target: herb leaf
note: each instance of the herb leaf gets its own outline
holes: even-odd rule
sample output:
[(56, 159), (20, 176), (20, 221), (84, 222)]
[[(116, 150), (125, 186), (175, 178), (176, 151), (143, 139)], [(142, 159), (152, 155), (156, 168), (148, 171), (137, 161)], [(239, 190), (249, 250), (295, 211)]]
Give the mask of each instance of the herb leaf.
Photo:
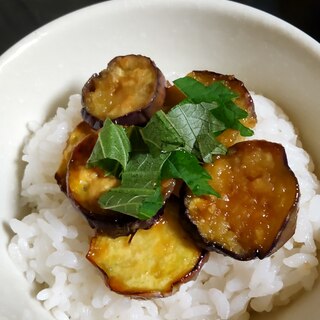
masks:
[(163, 205), (164, 201), (163, 197), (161, 193), (161, 188), (159, 185), (154, 191), (152, 194), (145, 198), (142, 204), (139, 209), (139, 213), (138, 215), (139, 219), (146, 219), (150, 218), (156, 214), (161, 208)]
[(190, 153), (183, 151), (174, 151), (170, 156), (163, 166), (162, 173), (162, 178), (175, 178), (184, 180), (184, 181), (195, 195), (202, 195), (207, 194), (214, 195), (220, 198), (220, 195), (210, 186), (208, 182), (211, 178), (207, 171), (200, 165), (196, 157)]
[(144, 141), (148, 146), (152, 154), (157, 154), (161, 152), (168, 152), (173, 151), (185, 146), (185, 141), (183, 135), (179, 132), (177, 127), (175, 123), (171, 121), (172, 119), (162, 111), (158, 111), (149, 121), (145, 127), (141, 129), (141, 135)]
[(213, 116), (210, 111), (216, 107), (214, 104), (205, 103), (193, 104), (189, 104), (181, 105), (176, 106), (173, 110), (169, 112), (168, 116), (175, 125), (177, 130), (181, 136), (185, 141), (185, 145), (184, 150), (191, 152), (194, 150), (195, 143), (199, 135), (205, 132), (212, 132), (212, 133), (221, 131), (225, 129), (225, 125), (220, 121)]
[(134, 126), (130, 126), (124, 128), (126, 132), (128, 139), (129, 137), (131, 148), (131, 152), (134, 153), (147, 153), (149, 152), (149, 148), (148, 147), (144, 142), (141, 136), (140, 127)]
[(145, 154), (134, 154), (128, 163), (126, 169), (122, 174), (122, 182), (120, 186), (112, 189), (102, 194), (99, 200), (100, 206), (105, 209), (110, 209), (127, 214), (140, 219), (147, 219), (153, 216), (163, 205), (163, 199), (160, 192), (160, 179), (162, 166), (170, 155), (170, 153), (165, 154), (161, 154), (157, 157), (153, 157), (150, 153)]
[[(114, 172), (116, 168), (118, 163), (121, 164), (122, 168), (125, 169), (129, 158), (129, 153), (131, 149), (129, 140), (123, 127), (119, 125), (113, 123), (110, 119), (106, 119), (103, 128), (99, 131), (98, 139), (90, 156), (87, 162), (89, 166), (100, 166), (109, 174)], [(105, 161), (107, 160), (115, 160), (113, 161)]]
[(159, 156), (155, 157), (148, 153), (143, 154), (138, 152), (137, 154), (133, 154), (128, 164), (126, 170), (122, 174), (122, 185), (129, 185), (135, 187), (144, 187), (151, 188), (155, 189), (155, 185), (157, 185), (160, 181), (160, 174), (163, 164), (169, 156), (171, 154), (160, 154)]
[(208, 86), (206, 86), (191, 77), (184, 77), (174, 81), (174, 83), (188, 98), (180, 103), (181, 104), (189, 103), (190, 101), (194, 103), (206, 102), (209, 103), (215, 102), (218, 107), (211, 110), (212, 114), (219, 120), (226, 125), (226, 128), (231, 128), (239, 131), (242, 136), (253, 136), (253, 131), (240, 123), (239, 120), (247, 117), (248, 113), (239, 107), (232, 101), (239, 96), (223, 84), (222, 82), (218, 81), (214, 82)]
[(163, 205), (163, 200), (161, 204), (157, 210), (157, 203), (154, 204), (153, 209), (156, 210), (151, 212), (147, 211), (151, 214), (150, 215), (146, 215), (145, 211), (141, 213), (140, 209), (143, 203), (149, 199), (152, 199), (156, 191), (151, 189), (145, 188), (137, 188), (127, 187), (119, 186), (121, 187), (114, 188), (107, 192), (101, 195), (99, 199), (99, 203), (101, 207), (105, 209), (109, 209), (129, 215), (139, 219), (144, 220), (149, 218), (153, 216)]
[(215, 137), (211, 134), (207, 132), (207, 133), (202, 134), (197, 137), (197, 146), (199, 150), (201, 157), (205, 163), (211, 163), (212, 161), (212, 155), (225, 155), (227, 152), (227, 148), (221, 143), (217, 141)]
[(242, 125), (240, 121), (239, 120), (244, 118), (248, 116), (248, 113), (244, 110), (240, 108), (231, 101), (226, 101), (228, 102), (221, 103), (218, 108), (212, 109), (211, 112), (216, 118), (225, 123), (228, 128), (231, 128), (239, 131), (242, 136), (252, 136), (253, 134), (253, 130)]
[(161, 111), (156, 113), (145, 127), (141, 129), (141, 135), (145, 142), (149, 147), (151, 152), (154, 154), (162, 152), (166, 152), (179, 150), (183, 150), (194, 153), (198, 156), (198, 151), (195, 145), (199, 135), (209, 132), (213, 134), (225, 130), (225, 125), (212, 115), (211, 110), (217, 107), (215, 104), (205, 103), (193, 104), (189, 103), (182, 106), (180, 105), (174, 107), (167, 115)]
[(190, 77), (184, 77), (173, 81), (177, 88), (183, 92), (187, 96), (187, 100), (192, 102), (196, 104), (199, 103), (206, 102), (211, 103), (215, 101), (216, 103), (230, 101), (238, 96), (236, 93), (228, 88), (219, 81), (214, 82), (208, 86), (206, 86), (200, 82)]

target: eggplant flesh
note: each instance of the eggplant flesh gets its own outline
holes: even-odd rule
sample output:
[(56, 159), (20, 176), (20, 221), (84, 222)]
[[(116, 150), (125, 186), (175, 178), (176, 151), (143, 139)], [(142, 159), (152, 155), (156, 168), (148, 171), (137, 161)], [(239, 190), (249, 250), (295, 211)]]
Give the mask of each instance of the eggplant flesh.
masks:
[(87, 81), (82, 90), (82, 102), (83, 106), (82, 113), (83, 119), (89, 123), (93, 128), (97, 129), (101, 128), (105, 119), (109, 118), (115, 122), (122, 125), (142, 125), (146, 124), (153, 114), (162, 108), (165, 97), (165, 78), (162, 73), (156, 66), (152, 60), (147, 57), (140, 55), (127, 55), (116, 57), (110, 61), (106, 69), (102, 70), (99, 74), (95, 74)]
[(291, 238), (295, 230), (299, 195), (299, 187), (296, 177), (289, 167), (284, 148), (279, 144), (261, 140), (238, 142), (230, 148), (227, 155), (218, 157), (212, 164), (205, 164), (204, 167), (212, 178), (209, 182), (212, 187), (221, 194), (221, 199), (214, 196), (204, 196), (198, 197), (187, 191), (184, 201), (186, 209), (183, 213), (184, 222), (200, 245), (208, 250), (220, 252), (240, 260), (249, 260), (257, 257), (261, 259), (272, 254)]
[(112, 238), (105, 234), (97, 234), (91, 241), (90, 248), (87, 254), (88, 260), (100, 269), (105, 276), (106, 282), (110, 289), (118, 293), (138, 298), (142, 298), (163, 297), (169, 295), (181, 284), (194, 278), (199, 272), (207, 257), (207, 252), (199, 248), (182, 227), (179, 221), (179, 202), (171, 199), (165, 204), (164, 213), (156, 224), (147, 230), (140, 229), (132, 236)]
[(112, 188), (117, 186), (121, 183), (115, 176), (111, 175), (106, 176), (103, 170), (98, 167), (87, 167), (87, 161), (96, 143), (98, 135), (96, 134), (91, 134), (81, 141), (74, 149), (67, 168), (67, 193), (69, 197), (78, 204), (80, 204), (84, 211), (92, 213), (103, 213), (103, 209), (99, 206), (98, 201), (100, 194), (111, 189)]
[(62, 159), (60, 163), (59, 167), (55, 175), (55, 178), (61, 190), (65, 193), (66, 193), (66, 181), (67, 167), (73, 151), (74, 147), (82, 140), (88, 135), (94, 132), (90, 126), (85, 122), (84, 121), (79, 123), (76, 127), (69, 135), (69, 137), (67, 141), (66, 146), (63, 152)]

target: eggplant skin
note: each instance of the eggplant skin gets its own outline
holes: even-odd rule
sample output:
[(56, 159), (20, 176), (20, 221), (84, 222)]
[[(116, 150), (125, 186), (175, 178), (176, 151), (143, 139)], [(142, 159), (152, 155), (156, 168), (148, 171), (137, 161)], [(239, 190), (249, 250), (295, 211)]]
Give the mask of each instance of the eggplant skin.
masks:
[(99, 119), (96, 117), (90, 114), (84, 106), (81, 110), (81, 114), (82, 118), (92, 129), (97, 130), (101, 129), (103, 126), (104, 121)]
[(272, 254), (284, 245), (294, 234), (296, 223), (300, 193), (298, 181), (288, 165), (284, 148), (279, 144), (262, 140), (251, 140), (237, 143), (230, 148), (227, 155), (218, 157), (212, 164), (203, 165), (212, 178), (209, 183), (220, 193), (221, 198), (210, 196), (195, 197), (185, 186), (182, 192), (185, 208), (181, 210), (181, 220), (184, 226), (190, 233), (198, 245), (210, 251), (215, 251), (239, 260), (250, 260), (256, 258), (262, 259)]
[(87, 254), (87, 259), (101, 271), (105, 277), (106, 284), (114, 291), (121, 294), (136, 298), (155, 298), (168, 296), (174, 292), (181, 284), (193, 279), (197, 276), (203, 265), (208, 260), (208, 252), (198, 247), (182, 227), (179, 221), (179, 202), (171, 198), (165, 205), (163, 214), (157, 223), (147, 230), (138, 230), (133, 236), (112, 238), (104, 234), (98, 233), (91, 241), (89, 250)]
[(109, 62), (107, 68), (98, 73), (92, 75), (82, 88), (82, 102), (83, 108), (81, 112), (84, 120), (95, 129), (101, 128), (105, 119), (108, 118), (120, 125), (142, 125), (146, 124), (153, 114), (161, 109), (164, 101), (166, 92), (165, 87), (166, 80), (163, 74), (150, 58), (140, 55), (117, 56)]

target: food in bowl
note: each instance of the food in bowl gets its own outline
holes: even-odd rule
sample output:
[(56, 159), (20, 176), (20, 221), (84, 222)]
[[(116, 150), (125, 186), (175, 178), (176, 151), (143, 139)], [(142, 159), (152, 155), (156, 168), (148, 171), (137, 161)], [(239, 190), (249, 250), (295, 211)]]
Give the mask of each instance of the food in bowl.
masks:
[[(256, 112), (258, 120), (254, 129), (255, 134), (244, 142), (235, 142), (242, 139), (232, 127), (216, 146), (219, 152), (225, 152), (223, 141), (229, 141), (230, 155), (213, 155), (226, 163), (226, 168), (232, 167), (231, 162), (248, 153), (247, 147), (255, 144), (255, 149), (271, 148), (282, 161), (278, 162), (290, 181), (288, 189), (291, 196), (283, 214), (285, 223), (278, 226), (273, 240), (266, 250), (252, 249), (249, 255), (244, 254), (236, 247), (214, 240), (210, 245), (205, 241), (205, 250), (212, 248), (217, 251), (233, 256), (233, 258), (212, 252), (207, 263), (201, 263), (202, 268), (197, 278), (184, 284), (170, 297), (145, 301), (139, 301), (117, 295), (105, 288), (95, 269), (83, 258), (88, 248), (88, 238), (94, 238), (87, 257), (102, 269), (106, 263), (123, 256), (101, 258), (98, 244), (102, 242), (104, 247), (113, 246), (113, 239), (128, 239), (120, 244), (121, 248), (139, 239), (141, 233), (153, 232), (153, 226), (166, 225), (165, 214), (154, 220), (140, 232), (140, 227), (134, 230), (127, 228), (116, 228), (118, 234), (106, 235), (110, 229), (101, 217), (91, 216), (94, 210), (82, 209), (87, 202), (72, 188), (68, 191), (74, 168), (62, 169), (67, 162), (63, 156), (63, 165), (59, 167), (66, 139), (74, 137), (76, 141), (82, 140), (77, 133), (80, 121), (81, 100), (79, 96), (72, 96), (67, 110), (59, 109), (55, 118), (37, 131), (26, 147), (24, 159), (29, 161), (23, 181), (23, 195), (28, 198), (28, 203), (34, 205), (37, 211), (25, 217), (23, 221), (13, 220), (10, 225), (18, 235), (13, 238), (9, 247), (12, 257), (19, 260), (29, 280), (49, 284), (36, 295), (56, 317), (80, 318), (81, 311), (76, 311), (76, 305), (87, 311), (90, 316), (107, 318), (135, 316), (150, 318), (191, 318), (218, 317), (222, 318), (241, 317), (251, 308), (258, 311), (269, 310), (273, 304), (283, 303), (289, 296), (309, 282), (311, 286), (316, 276), (317, 257), (313, 233), (317, 228), (316, 218), (311, 216), (318, 198), (315, 194), (318, 182), (308, 169), (308, 157), (302, 149), (296, 146), (296, 135), (283, 114), (268, 99), (252, 94), (255, 105), (255, 113), (250, 104), (246, 112), (254, 121)], [(74, 202), (91, 224), (100, 231), (95, 238), (93, 231), (62, 192), (53, 178), (58, 168), (58, 182), (62, 190), (72, 196)], [(71, 157), (73, 166), (87, 150), (81, 150), (81, 143), (72, 142), (73, 152), (69, 148), (65, 149), (66, 158)], [(196, 194), (189, 180), (188, 188), (181, 188), (187, 196), (187, 206), (192, 195), (208, 198), (208, 194)], [(293, 236), (299, 190), (297, 181), (302, 186), (295, 232)], [(150, 128), (151, 119), (142, 131), (148, 139), (155, 128)], [(209, 197), (227, 200), (217, 187)], [(196, 250), (196, 263), (204, 261), (202, 251)], [(247, 127), (237, 121), (238, 131), (251, 132)], [(119, 185), (115, 178), (105, 194)], [(84, 139), (90, 137), (92, 129), (84, 128)], [(194, 269), (194, 264), (188, 267), (180, 279), (185, 279), (185, 274)], [(203, 153), (209, 167), (212, 154)], [(247, 260), (257, 256), (264, 260), (238, 261), (234, 259)], [(138, 210), (135, 215), (149, 218), (145, 213)], [(103, 209), (110, 210), (103, 196)], [(298, 155), (302, 160), (297, 166), (294, 162)], [(309, 228), (309, 239), (305, 238), (305, 228)], [(277, 143), (282, 143), (288, 155), (284, 158), (284, 149)], [(198, 234), (193, 230), (192, 234), (197, 234), (195, 244), (202, 246), (197, 240)], [(112, 265), (105, 268), (114, 270), (116, 266)], [(119, 281), (115, 281), (116, 285), (113, 289), (119, 288)], [(173, 208), (179, 204), (168, 202)], [(169, 291), (166, 284), (162, 293)], [(142, 251), (148, 247), (137, 246)], [(88, 121), (95, 127), (97, 122)], [(93, 145), (92, 140), (84, 145)], [(140, 295), (135, 290), (132, 295)], [(260, 139), (273, 141), (268, 143)], [(140, 239), (139, 244), (146, 244)], [(259, 231), (255, 236), (259, 239)], [(217, 74), (209, 73), (211, 77)]]

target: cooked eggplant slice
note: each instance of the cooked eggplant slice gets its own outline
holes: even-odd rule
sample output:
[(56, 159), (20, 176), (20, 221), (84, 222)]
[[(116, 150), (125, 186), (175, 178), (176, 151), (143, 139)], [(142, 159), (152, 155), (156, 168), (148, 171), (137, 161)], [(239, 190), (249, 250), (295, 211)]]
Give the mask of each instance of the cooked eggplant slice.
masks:
[(72, 152), (75, 146), (83, 139), (88, 135), (94, 132), (90, 126), (85, 122), (80, 122), (76, 127), (70, 134), (66, 144), (66, 146), (63, 152), (62, 159), (62, 160), (58, 169), (55, 175), (55, 178), (62, 191), (66, 193), (66, 176), (68, 163), (72, 154)]
[(177, 187), (177, 183), (176, 179), (170, 178), (169, 179), (165, 179), (161, 181), (161, 193), (163, 197), (165, 200), (169, 198), (174, 192)]
[(67, 178), (67, 192), (68, 196), (76, 207), (83, 213), (92, 227), (105, 232), (114, 237), (122, 235), (127, 235), (135, 232), (140, 228), (149, 228), (157, 220), (158, 216), (145, 221), (141, 221), (132, 217), (110, 210), (106, 210), (101, 208), (98, 203), (98, 199), (102, 193), (109, 190), (114, 187), (118, 186), (120, 182), (117, 178), (111, 175), (106, 176), (103, 170), (97, 167), (88, 167), (87, 162), (96, 142), (98, 136), (96, 133), (89, 135), (78, 144), (74, 149), (68, 165)]
[(189, 236), (187, 232), (181, 227), (179, 220), (179, 206), (177, 202), (170, 200), (165, 204), (164, 213), (157, 223), (147, 230), (139, 230), (132, 236), (112, 238), (104, 234), (97, 234), (91, 241), (90, 248), (87, 254), (87, 258), (102, 271), (105, 276), (107, 285), (114, 291), (126, 295), (143, 298), (162, 297), (171, 294), (173, 290), (180, 284), (192, 279), (199, 272), (207, 257), (207, 252), (199, 248)]
[[(256, 124), (257, 120), (254, 108), (254, 104), (252, 98), (250, 94), (244, 85), (243, 82), (237, 79), (232, 75), (219, 74), (215, 72), (209, 71), (193, 71), (187, 75), (193, 78), (207, 86), (216, 81), (220, 81), (226, 86), (230, 89), (238, 94), (238, 98), (235, 99), (235, 104), (239, 107), (248, 112), (248, 117), (239, 121), (245, 126), (253, 129)], [(216, 139), (227, 147), (231, 146), (235, 143), (241, 141), (242, 139), (238, 131), (231, 129), (227, 129), (221, 134)]]
[(99, 206), (98, 201), (100, 194), (109, 190), (114, 187), (118, 186), (120, 182), (117, 178), (111, 175), (106, 176), (104, 171), (97, 167), (87, 167), (87, 161), (92, 151), (97, 140), (97, 134), (91, 134), (84, 139), (74, 148), (68, 165), (67, 178), (67, 186), (68, 196), (74, 200), (83, 210), (89, 213), (103, 213), (103, 209)]
[[(198, 81), (207, 86), (217, 81), (221, 81), (227, 87), (238, 94), (238, 98), (234, 99), (237, 106), (248, 112), (248, 117), (240, 121), (243, 125), (247, 127), (252, 128), (256, 125), (257, 120), (254, 108), (254, 104), (252, 98), (250, 94), (242, 82), (231, 75), (226, 75), (213, 72), (209, 71), (191, 71), (187, 76), (191, 77)], [(166, 89), (166, 96), (163, 109), (167, 112), (173, 107), (187, 97), (174, 85), (168, 85)], [(239, 131), (231, 129), (227, 129), (217, 137), (217, 140), (223, 144), (227, 147), (229, 147), (235, 143), (243, 140), (240, 135)]]
[(165, 96), (165, 79), (162, 73), (156, 66), (152, 60), (147, 57), (139, 55), (128, 55), (126, 56), (119, 56), (110, 61), (106, 69), (102, 70), (99, 74), (94, 74), (87, 82), (84, 86), (82, 92), (82, 103), (84, 107), (82, 111), (83, 118), (94, 128), (100, 128), (107, 117), (119, 124), (128, 125), (142, 125), (146, 123), (154, 113), (161, 109)]
[(284, 149), (280, 144), (259, 140), (238, 142), (230, 148), (227, 155), (218, 157), (212, 164), (205, 164), (205, 168), (212, 178), (210, 185), (221, 194), (221, 199), (214, 196), (205, 196), (199, 197), (195, 196), (188, 191), (184, 200), (186, 208), (183, 217), (188, 219), (186, 225), (202, 247), (229, 255), (239, 260), (249, 260), (257, 257), (261, 259), (275, 252), (293, 235), (295, 228), (299, 195), (299, 187), (296, 177), (289, 167)]
[[(130, 216), (115, 211), (103, 209), (99, 205), (98, 200), (103, 193), (120, 184), (120, 180), (111, 175), (106, 176), (103, 170), (97, 167), (87, 167), (87, 161), (93, 149), (97, 139), (97, 133), (92, 133), (86, 137), (74, 148), (68, 165), (67, 176), (67, 194), (74, 204), (85, 216), (92, 227), (107, 233), (113, 237), (132, 234), (141, 228), (146, 229), (150, 228), (159, 218), (164, 211), (161, 210), (151, 218), (146, 220), (140, 220)], [(166, 200), (172, 194), (176, 182), (172, 179), (163, 180), (162, 187), (162, 194)]]
[(171, 109), (172, 108), (178, 104), (183, 100), (186, 98), (185, 94), (181, 91), (174, 85), (171, 85), (169, 82), (166, 87), (166, 93), (164, 103), (162, 109), (165, 113), (169, 112)]

